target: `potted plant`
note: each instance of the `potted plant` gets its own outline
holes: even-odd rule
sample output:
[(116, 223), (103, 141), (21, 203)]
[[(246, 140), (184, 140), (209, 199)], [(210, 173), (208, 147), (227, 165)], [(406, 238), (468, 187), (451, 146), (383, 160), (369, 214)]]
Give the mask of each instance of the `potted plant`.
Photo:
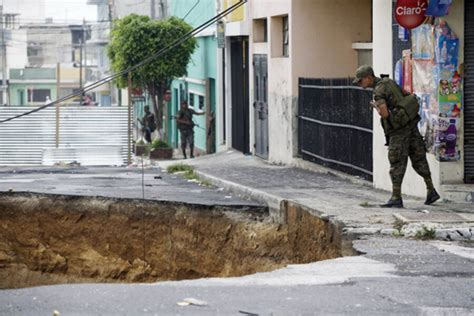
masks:
[(157, 139), (152, 142), (151, 146), (150, 157), (152, 159), (171, 159), (173, 154), (173, 148), (170, 147), (165, 141), (158, 139)]
[(135, 155), (138, 156), (146, 155), (147, 150), (147, 146), (141, 138), (139, 141), (135, 143)]

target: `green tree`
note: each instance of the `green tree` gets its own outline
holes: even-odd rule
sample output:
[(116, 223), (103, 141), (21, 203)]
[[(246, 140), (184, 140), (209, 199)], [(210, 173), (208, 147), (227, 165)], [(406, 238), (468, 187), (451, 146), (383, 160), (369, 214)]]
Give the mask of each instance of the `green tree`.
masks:
[[(168, 47), (184, 35), (192, 30), (191, 26), (182, 20), (174, 17), (164, 20), (152, 20), (147, 16), (132, 14), (114, 21), (111, 33), (111, 40), (108, 46), (108, 54), (114, 72), (120, 72), (139, 63), (150, 56), (164, 48)], [(131, 75), (133, 88), (139, 87), (147, 91), (152, 100), (158, 131), (163, 127), (163, 97), (172, 80), (186, 74), (188, 64), (197, 44), (195, 38), (190, 38), (181, 44), (133, 71)], [(127, 87), (127, 73), (117, 79), (117, 85), (122, 88)]]

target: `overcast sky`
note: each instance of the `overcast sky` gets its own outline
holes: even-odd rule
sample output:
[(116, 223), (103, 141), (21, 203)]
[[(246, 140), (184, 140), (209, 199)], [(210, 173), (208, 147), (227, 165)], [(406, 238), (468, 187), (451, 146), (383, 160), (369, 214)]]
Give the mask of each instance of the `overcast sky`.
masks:
[(87, 5), (85, 0), (45, 0), (45, 17), (52, 17), (53, 21), (60, 22), (73, 22), (82, 21), (84, 17), (88, 21), (96, 21), (96, 6), (92, 5)]

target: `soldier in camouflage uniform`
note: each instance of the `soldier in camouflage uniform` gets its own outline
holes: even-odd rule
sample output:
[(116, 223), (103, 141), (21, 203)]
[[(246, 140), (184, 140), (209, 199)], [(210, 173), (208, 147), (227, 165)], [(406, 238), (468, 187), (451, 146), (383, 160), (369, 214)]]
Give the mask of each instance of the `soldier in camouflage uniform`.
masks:
[(378, 113), (381, 117), (381, 122), (388, 142), (389, 150), (388, 156), (390, 164), (390, 175), (392, 183), (392, 195), (389, 201), (381, 206), (384, 207), (403, 207), (401, 192), (402, 181), (406, 170), (408, 158), (409, 156), (414, 170), (425, 180), (427, 191), (427, 197), (425, 203), (427, 205), (431, 204), (440, 198), (433, 185), (429, 168), (426, 157), (426, 150), (424, 142), (417, 127), (417, 123), (421, 119), (418, 117), (407, 124), (402, 123), (402, 110), (397, 105), (397, 99), (393, 89), (399, 89), (404, 96), (410, 95), (404, 91), (391, 79), (383, 79), (375, 77), (373, 69), (369, 66), (362, 66), (357, 69), (354, 82), (364, 88), (373, 88), (373, 101), (371, 101), (371, 105)]

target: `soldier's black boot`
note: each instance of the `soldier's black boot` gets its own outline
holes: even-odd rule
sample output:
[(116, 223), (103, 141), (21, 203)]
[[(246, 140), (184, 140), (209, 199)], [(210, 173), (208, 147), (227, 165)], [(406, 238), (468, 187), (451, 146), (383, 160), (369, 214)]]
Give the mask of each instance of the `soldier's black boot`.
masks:
[(426, 200), (424, 204), (427, 205), (429, 205), (433, 203), (439, 199), (440, 199), (440, 196), (434, 188), (433, 190), (432, 190), (428, 192)]
[(391, 198), (387, 203), (379, 205), (381, 206), (379, 207), (386, 208), (403, 208), (403, 203), (402, 198), (398, 198), (394, 199)]
[(194, 147), (190, 147), (190, 158), (194, 158), (194, 153), (193, 155)]
[(182, 149), (184, 159), (187, 159), (186, 150), (184, 149)]

